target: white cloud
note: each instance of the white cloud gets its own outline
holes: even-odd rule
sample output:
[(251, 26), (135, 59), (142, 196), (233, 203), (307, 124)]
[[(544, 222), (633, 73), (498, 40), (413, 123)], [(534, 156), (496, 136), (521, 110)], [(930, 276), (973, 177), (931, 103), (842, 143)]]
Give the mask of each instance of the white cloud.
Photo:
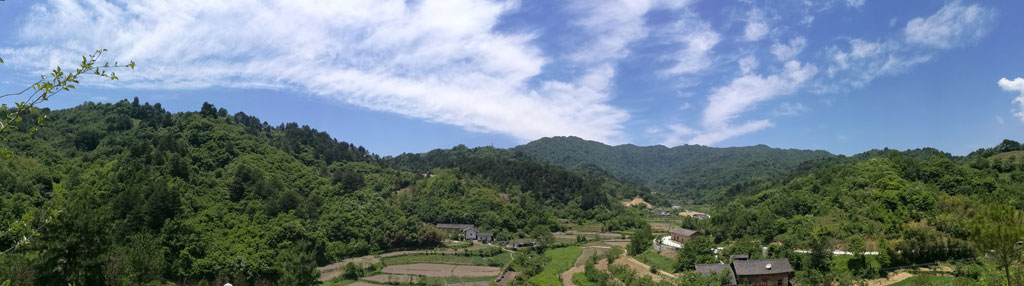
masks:
[(698, 131), (681, 124), (674, 124), (666, 127), (669, 132), (665, 137), (661, 144), (667, 146), (677, 146), (682, 144), (687, 141), (683, 140), (683, 139), (694, 135), (698, 133)]
[(696, 16), (688, 14), (678, 21), (674, 23), (666, 36), (677, 39), (677, 42), (685, 45), (685, 48), (681, 49), (675, 53), (674, 58), (676, 64), (664, 72), (669, 75), (684, 74), (691, 74), (699, 72), (706, 69), (711, 66), (712, 62), (710, 55), (711, 51), (721, 40), (720, 34), (713, 30), (708, 22), (699, 20)]
[(864, 5), (865, 4), (865, 0), (846, 0), (846, 3), (848, 7), (858, 8)]
[(816, 74), (817, 68), (810, 64), (802, 64), (796, 61), (789, 61), (784, 65), (784, 70), (779, 73), (766, 76), (752, 75), (745, 75), (735, 79), (727, 85), (714, 89), (708, 99), (709, 103), (704, 112), (702, 122), (706, 130), (713, 130), (722, 129), (729, 126), (732, 120), (759, 103), (794, 91), (804, 82)]
[(680, 112), (681, 111), (687, 110), (691, 108), (691, 104), (688, 102), (684, 102), (679, 108)]
[[(667, 127), (674, 132), (666, 134), (663, 144), (671, 146), (687, 142), (691, 144), (712, 145), (730, 138), (758, 131), (773, 126), (772, 122), (768, 120), (753, 120), (737, 125), (732, 123), (740, 114), (749, 110), (760, 103), (793, 92), (805, 82), (816, 74), (817, 68), (813, 65), (805, 64), (795, 61), (790, 61), (784, 64), (783, 70), (778, 73), (765, 76), (747, 74), (733, 80), (727, 85), (714, 89), (708, 99), (708, 105), (704, 110), (701, 130), (694, 129), (678, 124)], [(806, 109), (802, 104), (790, 106), (794, 109)]]
[(769, 27), (764, 18), (763, 12), (757, 9), (753, 9), (747, 12), (747, 24), (744, 30), (744, 39), (747, 41), (757, 41), (763, 38), (767, 35), (769, 31)]
[(785, 102), (780, 104), (778, 108), (773, 113), (774, 115), (779, 116), (792, 116), (800, 114), (807, 111), (807, 107), (800, 103), (793, 103)]
[(767, 120), (754, 120), (738, 126), (729, 126), (708, 130), (701, 133), (689, 140), (689, 144), (708, 145), (712, 145), (730, 138), (762, 130), (773, 126), (773, 123)]
[(790, 40), (788, 44), (784, 44), (776, 42), (772, 45), (771, 49), (771, 53), (776, 56), (777, 59), (781, 61), (786, 61), (792, 59), (798, 55), (803, 51), (806, 46), (806, 38), (799, 36)]
[(757, 57), (752, 56), (748, 56), (739, 60), (738, 63), (740, 70), (742, 74), (749, 74), (756, 70), (759, 65), (759, 63), (756, 58)]
[(1017, 97), (1012, 102), (1018, 105), (1018, 106), (1013, 115), (1023, 121), (1024, 121), (1024, 78), (1018, 77), (1011, 81), (1006, 78), (1002, 78), (998, 81), (998, 85), (1005, 91), (1015, 91), (1019, 93)]
[[(609, 104), (610, 83), (615, 74), (614, 62), (628, 54), (628, 43), (646, 36), (643, 14), (654, 6), (671, 4), (638, 1), (580, 4), (585, 15), (577, 24), (596, 39), (573, 58), (582, 68), (580, 76), (562, 81), (538, 81), (534, 80), (552, 60), (532, 43), (535, 35), (527, 33), (504, 33), (493, 30), (500, 17), (518, 8), (517, 1), (456, 0), (446, 1), (359, 0), (336, 2), (290, 1), (129, 1), (121, 2), (54, 0), (34, 6), (18, 33), (22, 46), (4, 49), (4, 53), (32, 59), (36, 64), (19, 67), (40, 70), (59, 64), (73, 63), (81, 54), (101, 47), (110, 49), (112, 58), (135, 60), (139, 65), (135, 71), (120, 75), (118, 86), (163, 89), (190, 89), (214, 86), (305, 90), (313, 94), (368, 108), (457, 126), (476, 131), (503, 133), (525, 140), (554, 135), (573, 135), (606, 142), (621, 140), (628, 113)], [(13, 67), (19, 58), (6, 57)]]
[(960, 1), (954, 1), (946, 4), (936, 13), (926, 18), (914, 18), (908, 22), (905, 31), (906, 42), (910, 43), (939, 48), (948, 48), (978, 41), (989, 32), (996, 15), (995, 10), (982, 7), (976, 4), (966, 6)]
[(860, 87), (869, 83), (874, 79), (880, 76), (897, 74), (907, 71), (912, 67), (928, 61), (934, 56), (930, 53), (921, 53), (894, 41), (874, 42), (854, 38), (849, 40), (849, 49), (844, 49), (837, 47), (832, 47), (826, 50), (831, 62), (827, 69), (828, 79), (818, 87), (819, 91), (835, 91), (844, 89), (848, 87)]

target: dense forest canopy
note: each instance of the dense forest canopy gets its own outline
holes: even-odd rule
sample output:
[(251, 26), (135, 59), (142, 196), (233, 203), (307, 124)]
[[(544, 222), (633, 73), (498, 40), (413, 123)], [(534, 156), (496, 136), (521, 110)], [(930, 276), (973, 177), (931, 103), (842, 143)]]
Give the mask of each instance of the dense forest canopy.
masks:
[[(14, 155), (0, 161), (0, 222), (20, 219), (40, 220), (49, 209), (61, 211), (59, 220), (46, 224), (41, 236), (0, 258), (0, 275), (47, 285), (74, 283), (89, 285), (126, 283), (135, 284), (166, 279), (188, 283), (234, 279), (277, 282), (288, 285), (317, 278), (313, 267), (354, 256), (388, 250), (438, 245), (442, 236), (431, 224), (439, 222), (469, 223), (494, 232), (499, 240), (528, 236), (537, 226), (558, 231), (557, 217), (580, 220), (622, 220), (619, 214), (630, 211), (613, 201), (620, 196), (633, 196), (642, 189), (607, 177), (549, 166), (504, 150), (487, 148), (440, 150), (425, 154), (383, 159), (360, 146), (341, 141), (309, 127), (291, 123), (272, 126), (252, 116), (204, 104), (198, 112), (169, 113), (158, 104), (140, 103), (136, 100), (108, 104), (87, 103), (69, 110), (39, 111), (50, 118), (37, 133), (10, 133), (8, 144)], [(12, 233), (0, 239), (0, 248), (9, 249), (22, 235)], [(641, 221), (612, 223), (622, 229), (636, 227)]]
[[(169, 113), (158, 104), (140, 103), (137, 99), (110, 104), (88, 103), (65, 110), (39, 110), (50, 119), (36, 133), (10, 132), (6, 146), (13, 155), (0, 161), (0, 222), (26, 221), (42, 230), (37, 238), (21, 228), (0, 236), (0, 277), (22, 285), (134, 285), (170, 282), (190, 285), (234, 281), (287, 285), (312, 284), (317, 278), (316, 267), (357, 256), (406, 249), (439, 247), (445, 236), (434, 223), (465, 223), (493, 233), (497, 240), (549, 237), (569, 224), (598, 224), (600, 230), (633, 234), (629, 255), (640, 255), (653, 237), (646, 209), (625, 207), (617, 202), (639, 196), (662, 208), (675, 201), (695, 199), (709, 204), (711, 219), (683, 219), (681, 225), (708, 235), (681, 250), (677, 271), (712, 258), (707, 246), (724, 246), (726, 253), (756, 253), (758, 245), (771, 245), (766, 256), (789, 258), (802, 281), (831, 281), (840, 274), (874, 278), (887, 266), (977, 257), (980, 248), (1016, 235), (1012, 232), (986, 240), (987, 228), (1024, 209), (1024, 147), (1012, 140), (959, 157), (930, 148), (903, 151), (873, 150), (852, 156), (835, 156), (823, 151), (782, 150), (759, 146), (737, 148), (609, 146), (576, 138), (548, 138), (510, 149), (459, 146), (422, 153), (383, 157), (309, 127), (293, 123), (272, 126), (250, 115), (204, 104), (198, 112)], [(867, 259), (861, 254), (847, 269), (831, 269), (828, 256), (795, 254), (799, 248), (819, 253), (833, 248), (884, 253)], [(540, 254), (518, 253), (524, 260), (514, 264), (542, 270), (544, 258)]]
[(780, 175), (806, 161), (831, 157), (829, 152), (773, 148), (762, 145), (745, 147), (718, 148), (696, 145), (686, 145), (669, 148), (661, 145), (644, 147), (629, 145), (610, 146), (599, 142), (585, 140), (577, 137), (555, 137), (540, 139), (512, 149), (553, 165), (586, 170), (599, 170), (621, 179), (639, 184), (658, 192), (674, 195), (681, 198), (710, 201), (714, 198), (721, 198), (721, 189), (736, 183)]

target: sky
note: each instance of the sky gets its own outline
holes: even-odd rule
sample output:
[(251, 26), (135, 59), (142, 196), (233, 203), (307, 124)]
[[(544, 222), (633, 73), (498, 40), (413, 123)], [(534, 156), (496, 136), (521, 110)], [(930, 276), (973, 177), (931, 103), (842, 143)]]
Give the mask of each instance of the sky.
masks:
[(510, 147), (548, 136), (576, 136), (609, 144), (740, 146), (762, 144), (782, 148), (815, 149), (850, 155), (876, 148), (902, 149), (932, 147), (958, 155), (993, 146), (1005, 138), (1020, 140), (1024, 127), (1024, 1), (972, 1), (780, 0), (769, 1), (655, 0), (605, 1), (378, 0), (322, 1), (195, 1), (13, 0), (0, 3), (0, 92), (19, 91), (56, 66), (71, 67), (95, 49), (107, 49), (103, 60), (138, 63), (136, 69), (121, 71), (117, 82), (88, 78), (75, 90), (47, 102), (43, 107), (69, 108), (87, 101), (112, 102), (137, 97), (175, 111), (197, 111), (203, 102), (260, 117), (270, 123), (299, 122), (382, 155), (421, 152), (458, 145)]

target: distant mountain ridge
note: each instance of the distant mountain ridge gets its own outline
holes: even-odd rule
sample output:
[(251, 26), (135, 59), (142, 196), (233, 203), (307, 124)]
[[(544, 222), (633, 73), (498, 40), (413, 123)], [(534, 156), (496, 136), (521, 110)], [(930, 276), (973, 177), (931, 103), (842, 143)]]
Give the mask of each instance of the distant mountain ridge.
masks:
[(544, 162), (559, 166), (607, 173), (618, 178), (639, 184), (658, 192), (680, 195), (685, 198), (698, 199), (706, 197), (713, 190), (722, 189), (734, 184), (782, 174), (797, 167), (803, 162), (835, 156), (827, 151), (815, 150), (780, 149), (763, 145), (721, 148), (693, 145), (686, 145), (669, 148), (661, 145), (643, 147), (629, 144), (612, 146), (575, 137), (546, 137), (511, 149)]

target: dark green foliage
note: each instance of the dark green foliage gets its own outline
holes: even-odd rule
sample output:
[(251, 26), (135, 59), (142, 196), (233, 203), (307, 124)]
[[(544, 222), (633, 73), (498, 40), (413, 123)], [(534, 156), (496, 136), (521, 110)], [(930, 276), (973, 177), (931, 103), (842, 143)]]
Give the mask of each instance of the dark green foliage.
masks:
[[(721, 195), (724, 188), (735, 183), (778, 176), (806, 161), (830, 157), (830, 153), (823, 151), (787, 150), (771, 148), (763, 145), (748, 147), (717, 148), (695, 145), (687, 145), (670, 148), (659, 146), (642, 147), (631, 145), (610, 146), (597, 142), (584, 140), (577, 137), (555, 137), (540, 139), (512, 149), (535, 158), (560, 166), (603, 172), (619, 178), (645, 186), (657, 192), (674, 194), (691, 199), (713, 198)], [(657, 200), (647, 200), (661, 205)]]
[(627, 246), (628, 253), (635, 256), (643, 253), (652, 247), (653, 243), (654, 236), (653, 236), (649, 225), (645, 223), (639, 228), (638, 228), (630, 238), (629, 244)]
[[(502, 239), (526, 238), (543, 229), (537, 241), (553, 244), (551, 231), (560, 230), (556, 214), (607, 220), (626, 210), (608, 202), (606, 190), (626, 185), (611, 179), (547, 166), (505, 151), (448, 165), (435, 161), (424, 161), (424, 166), (438, 175), (427, 177), (382, 166), (379, 158), (360, 147), (337, 141), (325, 133), (295, 123), (272, 127), (242, 112), (229, 117), (227, 111), (206, 103), (199, 112), (170, 114), (157, 105), (126, 100), (113, 104), (88, 103), (63, 111), (40, 110), (50, 118), (46, 127), (33, 134), (8, 132), (14, 157), (0, 161), (0, 223), (5, 224), (28, 214), (40, 221), (49, 205), (61, 212), (60, 219), (46, 225), (42, 235), (12, 254), (0, 256), (1, 275), (41, 285), (136, 285), (166, 281), (189, 285), (231, 281), (235, 284), (274, 283), (281, 285), (310, 285), (318, 275), (315, 267), (350, 257), (388, 250), (439, 246), (445, 235), (431, 224), (443, 222), (472, 223)], [(0, 249), (9, 249), (21, 233), (0, 237)], [(66, 197), (54, 194), (57, 186), (68, 191)], [(543, 268), (542, 260), (523, 268)], [(580, 210), (581, 202), (591, 205), (589, 211)], [(516, 177), (508, 174), (522, 171), (526, 173)]]
[(706, 236), (698, 236), (683, 244), (683, 248), (677, 253), (676, 267), (676, 271), (687, 271), (694, 270), (696, 264), (704, 264), (716, 262), (715, 255), (712, 250), (715, 246), (712, 240)]

